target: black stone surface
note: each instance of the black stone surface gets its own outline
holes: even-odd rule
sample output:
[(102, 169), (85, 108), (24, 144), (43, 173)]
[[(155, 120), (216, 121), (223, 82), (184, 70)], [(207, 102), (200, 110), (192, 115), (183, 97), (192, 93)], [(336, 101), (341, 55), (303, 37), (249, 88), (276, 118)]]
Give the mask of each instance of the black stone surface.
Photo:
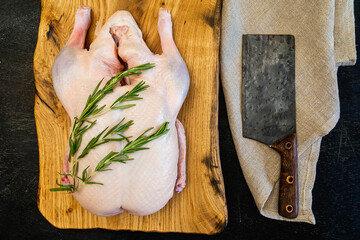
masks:
[[(231, 137), (222, 90), (220, 88), (219, 132), (220, 130), (220, 150), (229, 214), (228, 227), (221, 233), (213, 236), (170, 233), (149, 233), (122, 231), (110, 231), (101, 229), (87, 230), (63, 230), (54, 228), (39, 212), (36, 203), (38, 180), (38, 158), (37, 139), (33, 111), (35, 91), (33, 73), (33, 56), (37, 39), (40, 16), (40, 1), (1, 0), (0, 5), (0, 127), (0, 239), (136, 239), (306, 239), (360, 239), (360, 186), (360, 66), (339, 68), (339, 91), (341, 102), (341, 118), (336, 127), (323, 139), (313, 195), (313, 209), (317, 221), (316, 225), (283, 222), (267, 219), (259, 214), (241, 171)], [(360, 1), (355, 0), (356, 32), (358, 45), (360, 40)]]

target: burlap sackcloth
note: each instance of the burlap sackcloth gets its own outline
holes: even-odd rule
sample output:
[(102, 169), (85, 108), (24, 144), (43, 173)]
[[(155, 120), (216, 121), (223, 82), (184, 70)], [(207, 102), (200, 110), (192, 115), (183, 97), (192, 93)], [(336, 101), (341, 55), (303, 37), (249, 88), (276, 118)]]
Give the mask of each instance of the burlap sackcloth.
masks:
[[(315, 179), (316, 168), (322, 136), (326, 135), (335, 125), (339, 118), (339, 100), (337, 84), (337, 67), (341, 65), (350, 65), (355, 63), (356, 59), (353, 0), (224, 0), (222, 10), (221, 51), (221, 79), (224, 92), (232, 135), (242, 170), (260, 213), (265, 216), (273, 219), (306, 222), (315, 224), (315, 219), (311, 208), (312, 202), (312, 191)], [(281, 217), (278, 213), (278, 199), (280, 164), (280, 155), (268, 146), (242, 136), (241, 99), (242, 34), (291, 34), (295, 36), (296, 106), (297, 123), (299, 180), (299, 216), (295, 219), (291, 220)]]

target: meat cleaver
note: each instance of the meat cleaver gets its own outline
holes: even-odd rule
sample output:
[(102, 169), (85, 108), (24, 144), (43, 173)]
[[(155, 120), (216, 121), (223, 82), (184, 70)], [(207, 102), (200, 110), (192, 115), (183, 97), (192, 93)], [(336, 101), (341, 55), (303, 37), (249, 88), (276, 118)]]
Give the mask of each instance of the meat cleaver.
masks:
[(243, 132), (244, 137), (256, 140), (268, 145), (280, 153), (281, 157), (280, 183), (279, 194), (279, 214), (284, 217), (289, 218), (296, 218), (298, 214), (298, 189), (297, 156), (296, 119), (295, 88), (295, 43), (294, 36), (288, 35), (243, 35), (242, 50), (242, 110)]

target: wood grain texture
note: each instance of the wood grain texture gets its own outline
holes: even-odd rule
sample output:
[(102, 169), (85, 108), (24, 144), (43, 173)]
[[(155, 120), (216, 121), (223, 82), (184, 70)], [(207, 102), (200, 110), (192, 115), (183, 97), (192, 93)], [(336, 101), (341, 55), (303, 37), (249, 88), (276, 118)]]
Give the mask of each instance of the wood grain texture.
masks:
[[(42, 8), (37, 45), (34, 57), (34, 70), (36, 90), (35, 103), (35, 117), (38, 137), (40, 174), (39, 178), (38, 205), (40, 211), (50, 223), (59, 228), (102, 228), (118, 230), (177, 232), (213, 234), (222, 231), (227, 223), (227, 210), (224, 187), (219, 156), (218, 129), (219, 45), (220, 1), (194, 1), (190, 0), (180, 1), (131, 1), (103, 0), (99, 1), (41, 0)], [(92, 9), (92, 23), (87, 36), (86, 47), (93, 41), (97, 21), (103, 24), (116, 10), (127, 10), (131, 12), (143, 33), (144, 38), (150, 49), (155, 53), (161, 53), (160, 40), (156, 29), (158, 12), (161, 6), (171, 9), (175, 41), (188, 67), (190, 75), (190, 89), (179, 116), (185, 128), (187, 137), (187, 185), (183, 192), (176, 194), (162, 210), (149, 216), (139, 217), (125, 213), (111, 217), (98, 217), (84, 210), (70, 194), (49, 192), (49, 189), (55, 186), (55, 181), (61, 169), (70, 126), (70, 119), (54, 93), (51, 77), (51, 68), (55, 58), (70, 36), (73, 27), (75, 13), (79, 4), (89, 5)]]
[(296, 218), (298, 215), (298, 201), (299, 203), (298, 194), (298, 163), (297, 146), (297, 142), (296, 133), (291, 133), (293, 134), (288, 135), (274, 143), (274, 144), (270, 146), (281, 154), (281, 167), (279, 189), (279, 208), (278, 210), (280, 215), (287, 218)]

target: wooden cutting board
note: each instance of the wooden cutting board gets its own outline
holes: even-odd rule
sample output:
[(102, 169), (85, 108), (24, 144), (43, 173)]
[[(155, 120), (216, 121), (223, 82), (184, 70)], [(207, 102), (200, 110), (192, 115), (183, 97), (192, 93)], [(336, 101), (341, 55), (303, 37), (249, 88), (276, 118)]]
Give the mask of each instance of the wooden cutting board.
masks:
[[(56, 0), (41, 0), (42, 7), (37, 46), (34, 57), (34, 70), (36, 90), (35, 103), (35, 114), (38, 138), (40, 174), (38, 194), (38, 206), (40, 211), (50, 223), (59, 228), (75, 228), (79, 229), (100, 228), (119, 230), (174, 232), (213, 234), (222, 231), (227, 223), (227, 209), (219, 155), (218, 134), (218, 109), (220, 16), (221, 0), (189, 0), (168, 1), (160, 0), (135, 1), (129, 0), (90, 0), (86, 1)], [(55, 94), (52, 83), (51, 72), (53, 61), (68, 39), (73, 28), (75, 12), (81, 3), (92, 7), (92, 23), (87, 36), (86, 47), (93, 41), (97, 20), (102, 24), (117, 10), (127, 10), (131, 12), (143, 33), (144, 38), (150, 49), (155, 53), (161, 53), (160, 41), (157, 31), (157, 16), (160, 7), (165, 7), (171, 11), (172, 15), (175, 42), (188, 67), (191, 81), (188, 95), (179, 115), (180, 121), (184, 124), (187, 138), (187, 185), (183, 192), (174, 196), (163, 209), (152, 215), (143, 217), (133, 216), (127, 213), (111, 217), (100, 217), (90, 214), (79, 205), (72, 195), (61, 192), (50, 192), (49, 189), (56, 186), (55, 181), (58, 177), (58, 172), (62, 171), (62, 163), (70, 126), (70, 119)]]

